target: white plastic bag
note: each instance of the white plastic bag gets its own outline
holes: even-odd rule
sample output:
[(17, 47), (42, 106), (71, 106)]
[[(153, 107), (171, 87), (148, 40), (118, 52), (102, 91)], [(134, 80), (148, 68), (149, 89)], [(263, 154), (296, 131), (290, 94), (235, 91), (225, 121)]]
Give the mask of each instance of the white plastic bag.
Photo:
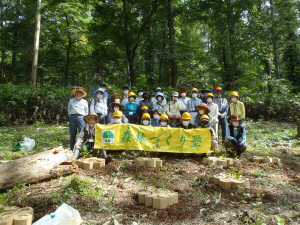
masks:
[(70, 206), (64, 203), (51, 215), (55, 215), (54, 217), (49, 215), (44, 216), (44, 217), (37, 221), (33, 224), (31, 225), (80, 225), (82, 221), (82, 220), (78, 211)]
[(33, 139), (29, 139), (31, 138), (24, 137), (24, 142), (23, 140), (22, 144), (24, 151), (28, 151), (32, 150), (35, 145), (35, 140)]

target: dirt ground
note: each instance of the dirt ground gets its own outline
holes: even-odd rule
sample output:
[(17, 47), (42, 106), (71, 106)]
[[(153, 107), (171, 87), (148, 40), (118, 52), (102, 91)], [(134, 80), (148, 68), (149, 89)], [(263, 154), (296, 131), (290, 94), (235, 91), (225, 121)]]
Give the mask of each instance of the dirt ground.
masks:
[[(202, 155), (164, 154), (154, 154), (155, 157), (161, 157), (165, 163), (162, 168), (136, 167), (133, 161), (137, 153), (133, 152), (112, 153), (114, 158), (127, 158), (123, 160), (115, 159), (103, 168), (99, 170), (86, 171), (80, 168), (78, 174), (42, 182), (17, 190), (12, 194), (20, 200), (12, 205), (34, 207), (37, 218), (54, 211), (59, 204), (65, 201), (77, 209), (80, 213), (85, 224), (131, 224), (135, 222), (139, 224), (300, 224), (300, 184), (294, 181), (295, 176), (300, 173), (299, 155), (292, 157), (285, 153), (287, 149), (277, 148), (278, 152), (281, 152), (282, 164), (260, 164), (251, 162), (247, 155), (240, 160), (236, 160), (234, 167), (238, 168), (242, 175), (249, 178), (251, 187), (242, 191), (234, 190), (222, 190), (217, 186), (213, 184), (213, 175), (221, 172), (225, 172), (228, 168), (204, 165), (202, 161)], [(179, 203), (163, 210), (159, 210), (137, 203), (137, 193), (149, 186), (166, 189), (178, 192), (179, 196)], [(85, 182), (88, 180), (88, 184), (99, 189), (93, 190), (89, 187), (76, 192), (76, 187)], [(68, 195), (66, 199), (63, 195)]]

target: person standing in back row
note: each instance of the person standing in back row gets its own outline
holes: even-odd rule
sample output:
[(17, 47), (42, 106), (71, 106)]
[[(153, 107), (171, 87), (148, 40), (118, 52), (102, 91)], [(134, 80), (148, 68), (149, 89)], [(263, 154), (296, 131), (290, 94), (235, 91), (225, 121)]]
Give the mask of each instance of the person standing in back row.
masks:
[(171, 96), (171, 100), (168, 102), (167, 107), (167, 115), (170, 117), (174, 114), (180, 115), (180, 111), (179, 111), (181, 107), (181, 103), (178, 100), (178, 92), (173, 92)]
[(74, 87), (71, 92), (76, 97), (71, 99), (70, 100), (68, 106), (69, 121), (70, 137), (70, 149), (73, 150), (74, 148), (75, 143), (77, 134), (77, 130), (79, 130), (79, 132), (83, 129), (85, 125), (84, 116), (88, 115), (89, 110), (87, 101), (82, 98), (87, 96), (87, 93), (83, 87)]
[(181, 117), (183, 113), (188, 111), (188, 102), (190, 98), (187, 97), (188, 91), (187, 89), (183, 88), (182, 88), (178, 91), (179, 97), (178, 101), (179, 101), (181, 105), (180, 112)]
[(194, 125), (195, 125), (195, 119), (198, 113), (198, 111), (196, 107), (196, 106), (200, 106), (200, 105), (202, 102), (202, 100), (197, 97), (198, 93), (198, 89), (194, 88), (191, 91), (192, 94), (192, 98), (188, 100), (188, 112), (189, 112), (191, 116), (191, 120), (190, 123)]
[(121, 103), (124, 107), (129, 100), (128, 97), (129, 91), (129, 87), (128, 86), (124, 86), (123, 89), (123, 93), (124, 93)]
[(100, 119), (100, 124), (106, 124), (106, 122), (105, 120), (108, 113), (107, 104), (107, 96), (105, 96), (106, 92), (102, 89), (95, 89), (93, 92), (94, 98), (91, 103), (90, 108), (90, 113), (96, 113), (97, 115)]
[(242, 102), (238, 100), (239, 98), (238, 92), (234, 91), (230, 94), (230, 99), (232, 102), (230, 105), (230, 115), (236, 114), (241, 115), (245, 120), (245, 108), (243, 102)]
[(211, 119), (212, 119), (212, 123), (211, 125), (214, 130), (215, 134), (218, 134), (218, 116), (219, 112), (218, 105), (213, 102), (214, 96), (212, 93), (208, 93), (206, 96), (207, 106), (210, 111)]
[[(214, 101), (214, 103), (218, 105), (219, 110), (219, 114), (218, 119), (222, 129), (222, 142), (224, 143), (225, 138), (226, 134), (226, 130), (227, 122), (226, 123), (227, 118), (228, 108), (229, 108), (228, 103), (226, 98), (221, 95), (225, 93), (221, 87), (217, 87), (215, 90), (215, 94), (216, 94)], [(217, 136), (219, 135), (217, 134), (216, 134)]]

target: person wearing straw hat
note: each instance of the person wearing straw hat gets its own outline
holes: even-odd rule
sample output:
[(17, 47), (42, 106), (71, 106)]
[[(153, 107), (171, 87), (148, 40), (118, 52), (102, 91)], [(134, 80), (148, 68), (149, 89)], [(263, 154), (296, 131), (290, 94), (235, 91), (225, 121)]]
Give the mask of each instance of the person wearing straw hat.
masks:
[(169, 117), (170, 121), (170, 127), (178, 127), (179, 124), (181, 119), (180, 115), (176, 114), (174, 114)]
[(189, 112), (191, 116), (191, 120), (190, 123), (194, 125), (195, 125), (195, 117), (197, 116), (198, 112), (197, 108), (195, 107), (198, 106), (202, 103), (202, 100), (197, 97), (198, 95), (198, 89), (194, 88), (191, 90), (192, 98), (188, 100), (188, 112)]
[(71, 99), (70, 98), (68, 105), (69, 124), (70, 136), (70, 149), (73, 150), (75, 144), (77, 132), (77, 130), (81, 131), (85, 125), (84, 118), (84, 116), (88, 115), (89, 111), (88, 105), (87, 101), (82, 98), (87, 96), (87, 94), (86, 90), (82, 87), (74, 87), (71, 92), (76, 97)]
[(209, 126), (209, 123), (210, 119), (208, 115), (203, 115), (200, 120), (200, 128), (206, 128), (210, 129), (211, 135), (211, 150), (215, 151), (218, 147), (218, 142), (216, 140), (217, 138), (215, 134), (213, 129)]
[(183, 113), (181, 120), (181, 121), (178, 125), (179, 128), (190, 129), (195, 128), (195, 126), (190, 123), (191, 116), (190, 115), (188, 112), (184, 112), (186, 113)]
[(122, 123), (128, 123), (128, 119), (126, 117), (123, 113), (124, 106), (118, 102), (114, 102), (110, 104), (111, 111), (110, 111), (108, 116), (109, 120), (109, 124), (111, 124), (113, 122), (114, 118), (114, 114), (116, 111), (120, 111), (122, 114), (122, 115), (121, 119)]
[[(157, 101), (156, 96), (156, 95), (160, 93), (163, 94), (163, 92), (164, 92), (162, 88), (158, 87), (152, 91), (155, 93), (153, 99), (152, 97), (151, 101), (153, 104)], [(163, 101), (165, 103), (167, 103), (165, 97)]]
[(106, 121), (105, 121), (107, 114), (108, 116), (107, 99), (107, 94), (104, 89), (98, 88), (100, 89), (95, 89), (93, 92), (94, 98), (91, 103), (90, 107), (90, 111), (91, 113), (95, 113), (99, 116), (101, 125), (102, 124), (106, 124)]
[(178, 101), (179, 101), (181, 105), (180, 112), (181, 117), (183, 113), (188, 111), (188, 102), (190, 98), (187, 97), (188, 93), (188, 89), (184, 88), (182, 88), (178, 91), (179, 97)]
[(104, 91), (104, 96), (107, 96), (103, 98), (106, 99), (108, 112), (105, 118), (105, 124), (108, 124), (108, 114), (110, 111), (111, 97), (109, 93), (107, 93), (107, 84), (104, 82), (103, 81), (100, 85), (100, 89), (103, 89)]
[(160, 118), (161, 114), (162, 113), (157, 110), (154, 110), (153, 114), (153, 118), (151, 118), (151, 126), (158, 126), (156, 127), (160, 126), (159, 122), (158, 122)]
[(138, 88), (138, 96), (135, 100), (136, 103), (139, 104), (139, 102), (143, 100), (143, 97), (142, 97), (144, 93), (144, 90), (140, 88), (139, 90)]
[(170, 116), (174, 114), (180, 115), (180, 112), (181, 104), (178, 99), (179, 95), (178, 96), (178, 92), (173, 92), (171, 96), (171, 100), (168, 102), (167, 107), (167, 115)]
[[(90, 114), (84, 117), (84, 119), (87, 124), (81, 131), (78, 136), (75, 146), (74, 150), (74, 154), (76, 157), (77, 160), (78, 158), (81, 150), (93, 150), (95, 154), (96, 153), (100, 150), (94, 147), (95, 139), (95, 129), (96, 125), (100, 122), (100, 119), (98, 115), (94, 113), (90, 113)], [(106, 151), (105, 152), (102, 148), (101, 152), (103, 158), (107, 158)]]
[(123, 124), (122, 119), (123, 115), (124, 116), (122, 112), (120, 110), (116, 110), (113, 114), (113, 118), (111, 122), (110, 121), (109, 125), (118, 124)]
[[(218, 134), (218, 122), (219, 124), (218, 118), (219, 112), (218, 105), (213, 102), (214, 96), (212, 93), (208, 93), (206, 96), (207, 106), (210, 111), (210, 112), (212, 123), (211, 125), (215, 132), (215, 134)], [(218, 135), (217, 136), (218, 138)]]
[(202, 103), (198, 106), (195, 106), (195, 107), (198, 112), (197, 116), (195, 118), (195, 127), (198, 128), (201, 126), (200, 123), (201, 117), (204, 115), (208, 115), (209, 119), (210, 118), (208, 126), (210, 127), (212, 123), (212, 118), (211, 120), (210, 112), (209, 108), (208, 108), (206, 103)]
[(224, 144), (226, 151), (228, 151), (232, 150), (236, 152), (239, 159), (240, 158), (241, 158), (242, 153), (245, 152), (248, 146), (246, 144), (246, 133), (245, 129), (242, 124), (244, 118), (237, 114), (234, 114), (228, 117), (229, 126), (228, 124), (227, 128), (226, 133), (226, 138), (224, 142)]
[(153, 110), (158, 110), (160, 113), (165, 114), (167, 109), (167, 103), (164, 103), (165, 98), (163, 94), (162, 93), (158, 93), (155, 97), (157, 101), (154, 103), (153, 104)]
[(114, 93), (111, 98), (111, 102), (114, 102), (121, 103), (122, 99), (123, 99), (123, 95), (122, 95), (118, 93)]
[(131, 92), (128, 95), (128, 99), (130, 100), (126, 103), (124, 108), (125, 112), (127, 118), (129, 123), (136, 124), (137, 122), (137, 116), (138, 106), (136, 102), (135, 101), (136, 97), (135, 93)]
[(224, 94), (224, 90), (220, 87), (217, 87), (215, 90), (215, 94), (214, 103), (218, 105), (219, 110), (219, 114), (218, 119), (222, 129), (222, 142), (224, 143), (225, 140), (227, 123), (226, 121), (227, 117), (228, 109), (229, 108), (227, 100), (222, 94)]
[(241, 115), (245, 120), (245, 108), (243, 102), (239, 101), (239, 96), (238, 92), (234, 91), (230, 93), (230, 99), (232, 102), (230, 105), (230, 111), (231, 115), (236, 114)]
[(159, 121), (158, 121), (160, 125), (160, 127), (168, 127), (168, 128), (171, 126), (167, 125), (171, 122), (170, 121), (167, 115), (168, 114), (162, 114), (160, 117)]
[(124, 107), (126, 104), (129, 100), (128, 96), (129, 92), (129, 88), (127, 85), (123, 87), (123, 93), (124, 93), (121, 103)]

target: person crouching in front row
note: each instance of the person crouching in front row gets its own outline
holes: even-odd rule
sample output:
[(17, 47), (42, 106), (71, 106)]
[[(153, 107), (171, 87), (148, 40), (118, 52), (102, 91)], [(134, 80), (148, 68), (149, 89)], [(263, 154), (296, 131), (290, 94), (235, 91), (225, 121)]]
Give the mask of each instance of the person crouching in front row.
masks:
[(191, 116), (188, 112), (184, 112), (186, 113), (183, 113), (181, 122), (178, 125), (179, 128), (190, 129), (195, 128), (193, 124), (192, 126), (191, 122), (190, 124)]
[(240, 158), (241, 158), (242, 153), (246, 151), (247, 147), (246, 142), (246, 133), (245, 129), (242, 125), (243, 119), (240, 115), (236, 114), (232, 114), (234, 115), (229, 116), (228, 120), (229, 124), (227, 127), (226, 134), (226, 138), (224, 144), (226, 151), (232, 150), (236, 152), (239, 159)]
[(211, 135), (211, 150), (214, 151), (218, 148), (218, 143), (216, 139), (217, 139), (214, 131), (209, 125), (209, 123), (210, 119), (208, 115), (203, 115), (200, 120), (200, 127), (202, 128), (206, 128), (210, 129)]
[[(77, 160), (79, 157), (80, 151), (84, 150), (83, 147), (84, 144), (88, 150), (93, 150), (94, 152), (98, 152), (99, 150), (100, 149), (98, 149), (94, 147), (95, 137), (95, 130), (96, 124), (100, 122), (100, 118), (94, 113), (92, 113), (84, 117), (85, 122), (88, 123), (81, 131), (78, 136), (76, 143), (74, 147), (74, 154)], [(106, 159), (107, 158), (106, 151), (102, 150), (99, 151), (101, 151), (102, 155), (102, 157)]]

